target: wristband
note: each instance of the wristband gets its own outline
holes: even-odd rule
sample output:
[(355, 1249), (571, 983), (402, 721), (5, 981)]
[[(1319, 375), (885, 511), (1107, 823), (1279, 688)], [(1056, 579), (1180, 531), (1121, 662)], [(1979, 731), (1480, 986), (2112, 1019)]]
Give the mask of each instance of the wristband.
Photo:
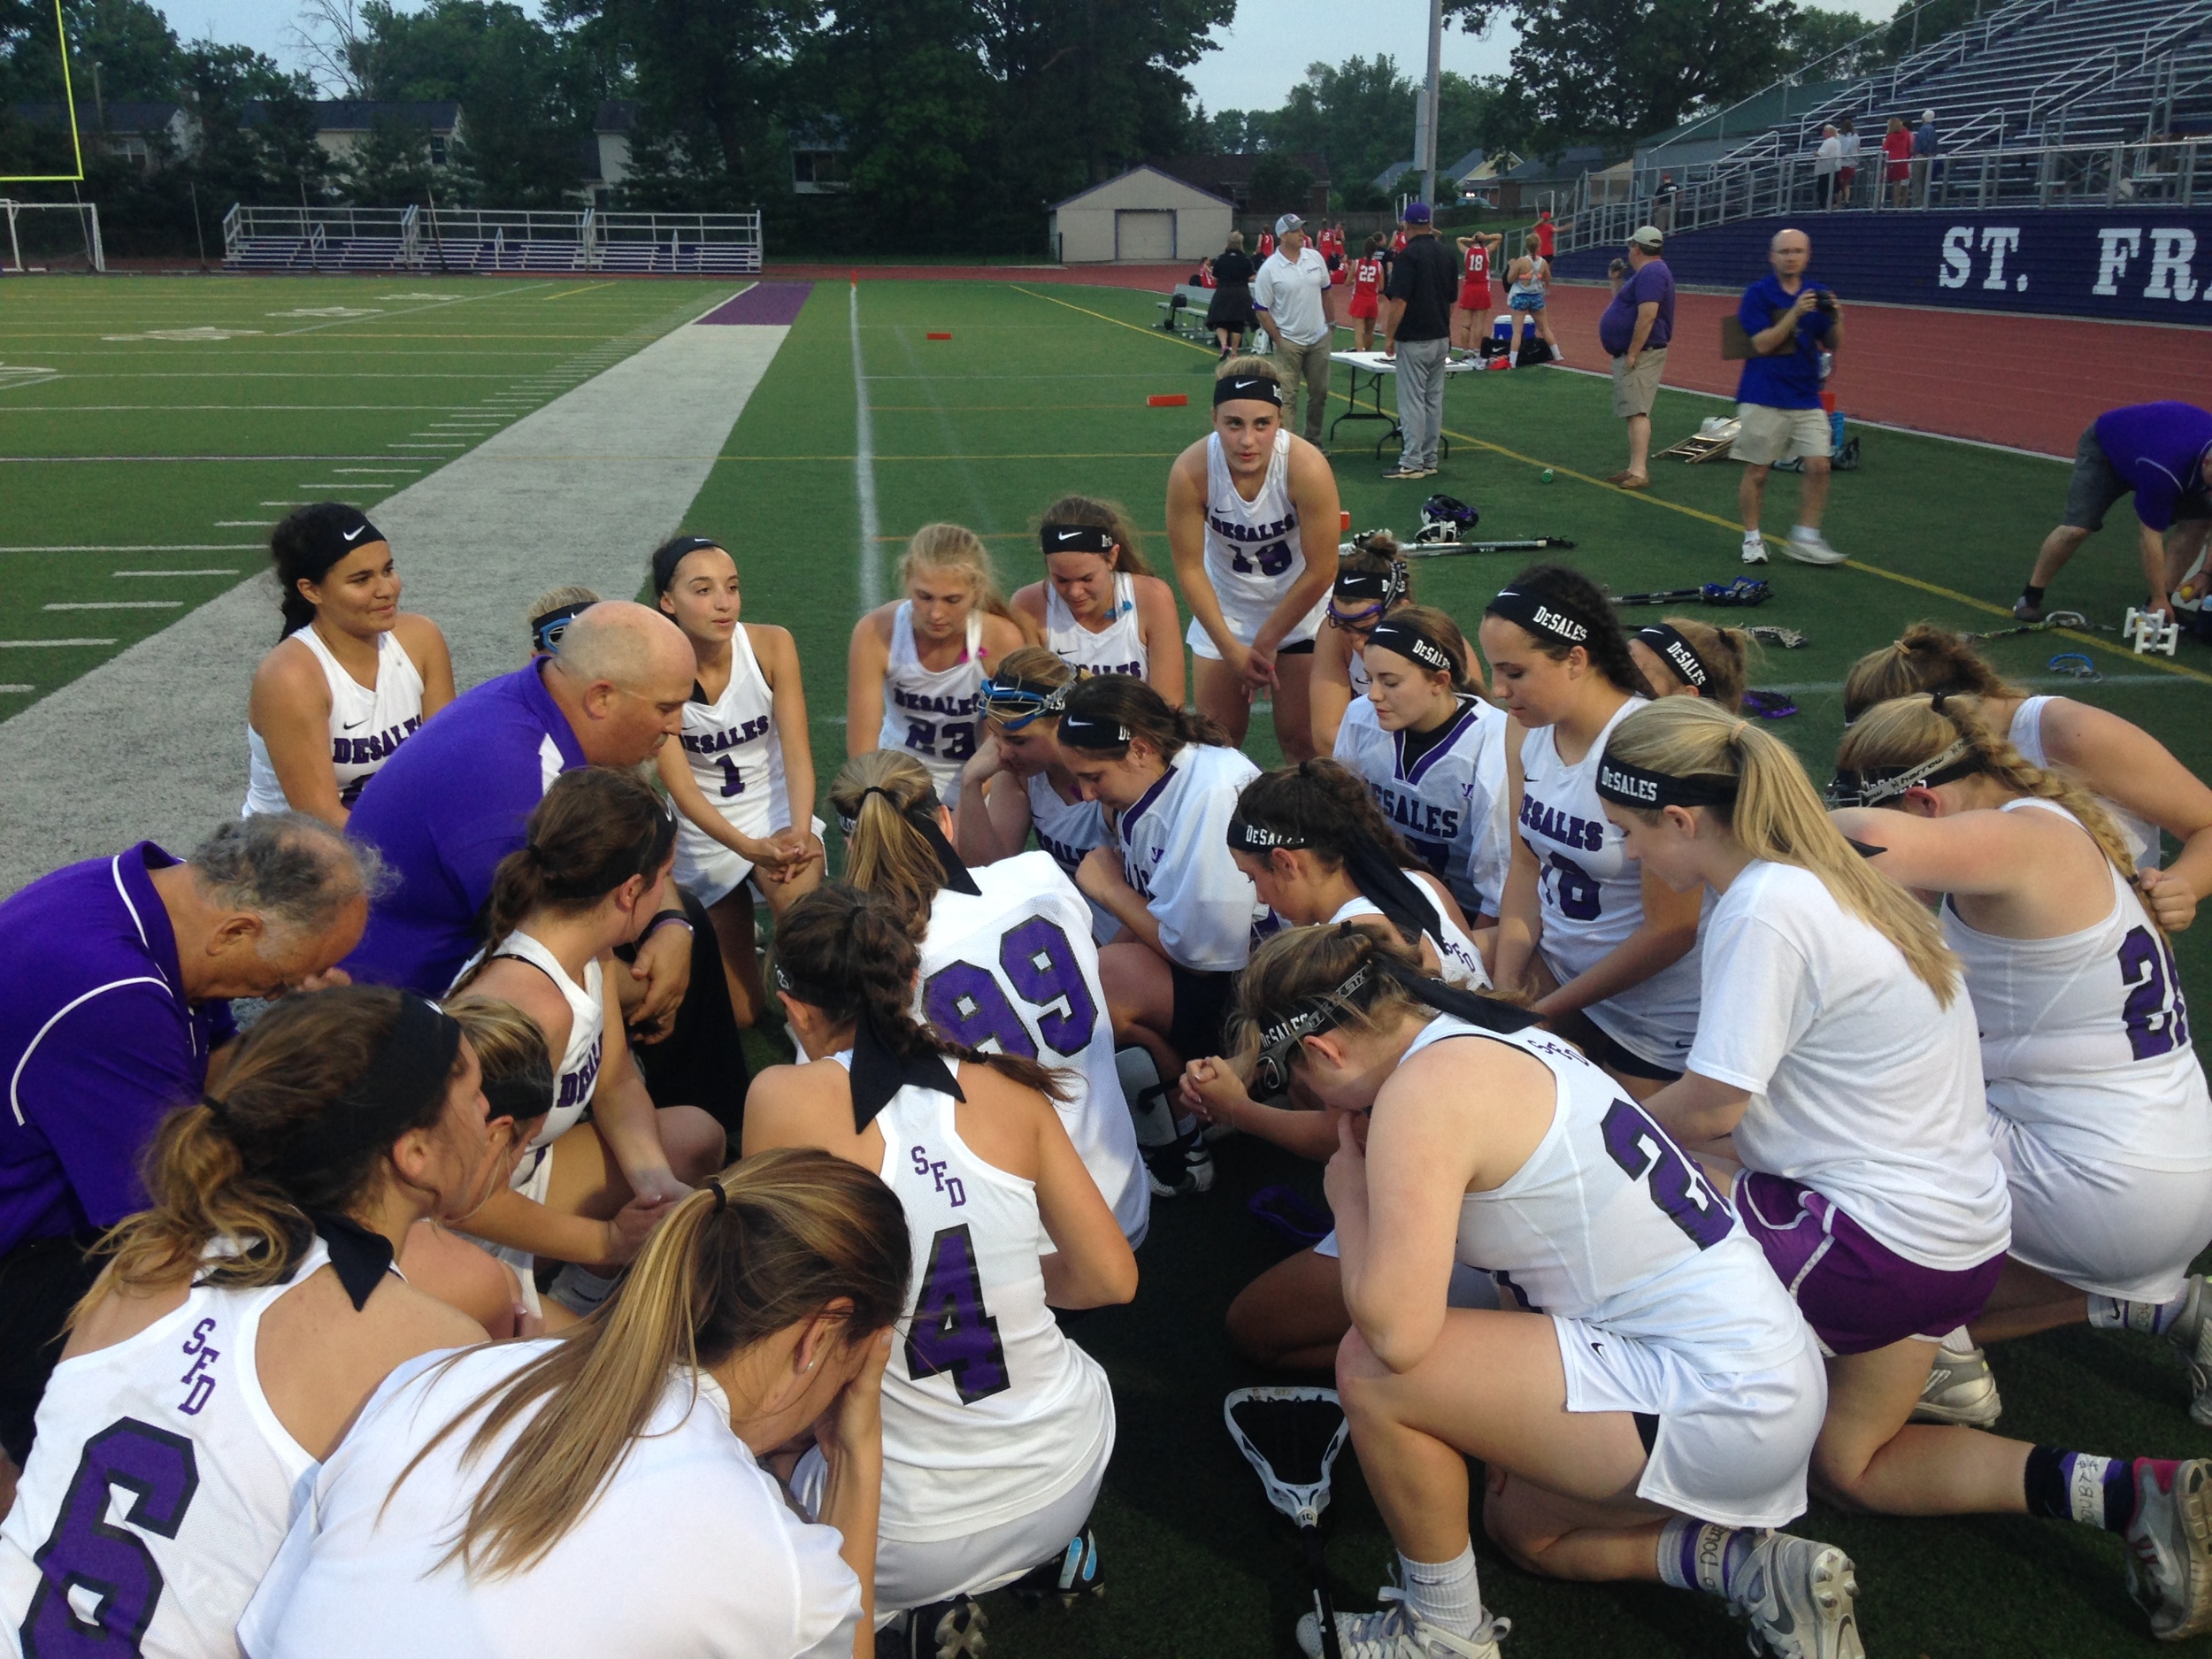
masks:
[(638, 935), (635, 944), (641, 946), (664, 926), (671, 925), (680, 926), (688, 933), (695, 933), (688, 917), (682, 910), (666, 910), (657, 915)]

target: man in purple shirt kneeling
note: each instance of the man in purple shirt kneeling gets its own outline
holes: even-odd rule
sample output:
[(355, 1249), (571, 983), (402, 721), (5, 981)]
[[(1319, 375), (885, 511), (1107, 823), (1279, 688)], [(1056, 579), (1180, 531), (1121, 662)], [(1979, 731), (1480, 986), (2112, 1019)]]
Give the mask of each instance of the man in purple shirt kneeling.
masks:
[(228, 998), (271, 996), (318, 981), (360, 940), (379, 867), (334, 828), (301, 813), (249, 816), (221, 826), (181, 863), (150, 842), (53, 872), (0, 903), (0, 1075), (7, 1083), (0, 1118), (0, 1448), (19, 1466), (29, 1451), (37, 1402), (61, 1347), (63, 1320), (97, 1273), (85, 1249), (101, 1232), (148, 1203), (138, 1173), (140, 1157), (167, 1110), (198, 1100), (234, 1030)]
[(2170, 400), (2117, 408), (2101, 416), (2081, 434), (2061, 524), (2047, 536), (2014, 614), (2023, 621), (2042, 621), (2046, 588), (2118, 501), (2131, 492), (2139, 524), (2139, 547), (2150, 612), (2170, 614), (2170, 596), (2204, 549), (2212, 526), (2212, 411)]

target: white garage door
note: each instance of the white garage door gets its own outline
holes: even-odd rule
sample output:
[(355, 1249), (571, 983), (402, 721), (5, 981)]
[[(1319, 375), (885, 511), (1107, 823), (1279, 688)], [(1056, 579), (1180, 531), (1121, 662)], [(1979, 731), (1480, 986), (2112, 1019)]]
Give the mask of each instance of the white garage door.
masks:
[(1147, 210), (1116, 210), (1117, 258), (1125, 261), (1170, 262), (1175, 258), (1175, 213), (1171, 211)]

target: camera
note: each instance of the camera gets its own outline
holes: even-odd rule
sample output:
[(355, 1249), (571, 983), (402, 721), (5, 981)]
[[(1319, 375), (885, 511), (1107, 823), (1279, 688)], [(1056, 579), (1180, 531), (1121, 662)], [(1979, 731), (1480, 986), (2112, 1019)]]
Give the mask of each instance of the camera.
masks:
[(1837, 303), (1832, 294), (1826, 289), (1817, 290), (1816, 296), (1816, 308), (1825, 315), (1833, 316), (1838, 311)]

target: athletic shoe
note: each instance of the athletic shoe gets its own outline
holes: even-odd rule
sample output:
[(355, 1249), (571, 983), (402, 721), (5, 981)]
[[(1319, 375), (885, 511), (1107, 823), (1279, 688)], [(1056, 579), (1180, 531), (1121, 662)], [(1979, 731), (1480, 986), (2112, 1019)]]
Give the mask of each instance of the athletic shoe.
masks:
[(1515, 366), (1509, 359), (1502, 357), (1494, 357), (1487, 365), (1488, 370), (1494, 372), (1507, 371)]
[(2212, 1629), (2212, 1461), (2199, 1459), (2170, 1463), (2139, 1458), (2133, 1470), (2138, 1511), (2125, 1535), (2129, 1549), (2128, 1580), (2130, 1594), (2149, 1617), (2154, 1636), (2175, 1641)]
[(2212, 1318), (2206, 1316), (2212, 1311), (2212, 1289), (2204, 1275), (2193, 1275), (2188, 1279), (2185, 1308), (2167, 1334), (2180, 1352), (2188, 1369), (2193, 1396), (2189, 1409), (2192, 1419), (2204, 1426), (2212, 1426)]
[(2017, 620), (2031, 624), (2042, 621), (2046, 613), (2044, 606), (2032, 603), (2024, 595), (2012, 608), (2012, 613)]
[(1427, 476), (1433, 469), (1424, 469), (1406, 465), (1402, 463), (1399, 466), (1381, 475), (1385, 481), (1415, 480)]
[(1214, 1184), (1215, 1168), (1212, 1155), (1198, 1127), (1158, 1147), (1140, 1148), (1146, 1163), (1151, 1194), (1156, 1198), (1166, 1198), (1207, 1193)]
[(1918, 1403), (1911, 1414), (1910, 1421), (1990, 1429), (2001, 1414), (2001, 1401), (1984, 1349), (1978, 1346), (1964, 1355), (1939, 1346)]
[(1833, 565), (1844, 563), (1846, 557), (1830, 547), (1817, 530), (1798, 527), (1793, 529), (1784, 546), (1786, 556), (1797, 562), (1815, 565)]
[(963, 1659), (985, 1653), (987, 1617), (973, 1599), (964, 1595), (920, 1607), (908, 1614), (903, 1643), (895, 1649), (902, 1659)]
[(1072, 1607), (1080, 1597), (1102, 1595), (1105, 1587), (1097, 1545), (1092, 1529), (1087, 1525), (1059, 1555), (1042, 1563), (1009, 1587), (1018, 1596), (1033, 1605), (1048, 1596), (1056, 1596), (1064, 1607)]
[(1745, 1567), (1737, 1594), (1730, 1600), (1730, 1612), (1751, 1624), (1755, 1648), (1778, 1659), (1863, 1659), (1864, 1650), (1855, 1620), (1855, 1579), (1850, 1558), (1834, 1546), (1780, 1532), (1768, 1532), (1761, 1540)]
[(560, 1270), (546, 1294), (580, 1317), (588, 1317), (598, 1311), (618, 1282), (619, 1276), (607, 1277), (588, 1271), (572, 1262)]
[(1769, 562), (1769, 553), (1763, 535), (1755, 531), (1747, 531), (1743, 534), (1741, 547), (1741, 560), (1747, 565), (1763, 565)]
[[(1472, 1637), (1458, 1637), (1417, 1614), (1397, 1587), (1383, 1587), (1379, 1595), (1385, 1606), (1371, 1613), (1335, 1615), (1342, 1659), (1499, 1659), (1499, 1640), (1511, 1630), (1509, 1621), (1487, 1615)], [(1321, 1659), (1324, 1653), (1319, 1621), (1313, 1612), (1302, 1616), (1294, 1633), (1305, 1659)]]

